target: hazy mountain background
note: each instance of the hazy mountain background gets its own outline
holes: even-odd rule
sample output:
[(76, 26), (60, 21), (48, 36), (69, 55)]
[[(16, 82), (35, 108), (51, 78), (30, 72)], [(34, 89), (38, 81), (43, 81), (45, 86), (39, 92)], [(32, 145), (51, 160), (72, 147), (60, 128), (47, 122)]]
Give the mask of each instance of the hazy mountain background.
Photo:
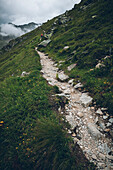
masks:
[(31, 23), (20, 25), (16, 25), (12, 23), (5, 24), (1, 24), (0, 27), (0, 48), (1, 48), (5, 45), (11, 40), (24, 34), (29, 32), (33, 30), (42, 24), (36, 24), (38, 23), (31, 22)]

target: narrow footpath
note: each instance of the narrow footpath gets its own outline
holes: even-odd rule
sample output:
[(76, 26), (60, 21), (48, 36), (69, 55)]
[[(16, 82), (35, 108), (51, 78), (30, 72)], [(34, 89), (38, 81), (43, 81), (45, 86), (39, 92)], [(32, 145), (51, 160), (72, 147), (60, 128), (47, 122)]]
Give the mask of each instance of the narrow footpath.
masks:
[[(65, 115), (66, 119), (69, 123), (71, 125), (71, 129), (68, 130), (68, 133), (72, 136), (75, 143), (77, 142), (80, 147), (87, 158), (90, 162), (94, 162), (97, 166), (99, 170), (109, 170), (113, 169), (113, 157), (111, 153), (113, 152), (113, 148), (112, 139), (106, 137), (106, 135), (100, 132), (96, 123), (97, 115), (95, 111), (94, 107), (90, 107), (81, 103), (81, 95), (86, 95), (73, 87), (73, 80), (71, 80), (67, 82), (61, 82), (56, 79), (56, 74), (60, 73), (59, 72), (58, 69), (55, 63), (48, 56), (41, 52), (37, 51), (37, 48), (35, 48), (40, 57), (40, 61), (42, 66), (42, 70), (41, 71), (43, 75), (43, 77), (47, 80), (49, 84), (53, 86), (55, 85), (59, 87), (59, 90), (63, 91), (62, 92), (62, 93), (58, 95), (63, 96), (65, 96), (69, 101), (69, 102), (65, 107), (65, 112), (64, 114), (60, 108), (59, 107), (59, 111), (60, 113)], [(63, 71), (60, 71), (61, 74), (65, 76)]]

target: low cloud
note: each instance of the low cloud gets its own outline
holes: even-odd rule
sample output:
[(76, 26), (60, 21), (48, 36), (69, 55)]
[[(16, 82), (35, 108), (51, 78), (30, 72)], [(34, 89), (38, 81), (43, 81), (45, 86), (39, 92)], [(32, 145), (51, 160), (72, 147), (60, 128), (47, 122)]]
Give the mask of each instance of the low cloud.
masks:
[(11, 35), (17, 37), (22, 35), (26, 32), (23, 31), (19, 28), (17, 28), (10, 24), (2, 24), (1, 27), (1, 35), (6, 36)]

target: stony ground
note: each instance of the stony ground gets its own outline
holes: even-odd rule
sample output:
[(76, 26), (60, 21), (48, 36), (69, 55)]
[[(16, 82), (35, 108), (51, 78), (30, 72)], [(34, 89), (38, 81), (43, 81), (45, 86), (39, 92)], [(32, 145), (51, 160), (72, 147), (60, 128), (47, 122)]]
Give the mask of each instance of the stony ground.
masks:
[[(86, 93), (81, 92), (74, 87), (73, 86), (73, 80), (69, 80), (68, 82), (62, 82), (68, 78), (69, 77), (63, 73), (65, 72), (59, 70), (56, 66), (57, 66), (48, 56), (43, 53), (40, 52), (35, 49), (37, 51), (40, 56), (40, 57), (42, 68), (41, 72), (43, 73), (43, 77), (47, 80), (50, 85), (54, 86), (54, 85), (58, 86), (62, 93), (57, 95), (68, 97), (69, 102), (65, 107), (65, 114), (64, 111), (63, 113), (61, 108), (59, 108), (59, 112), (60, 112), (65, 115), (66, 119), (69, 123), (71, 125), (71, 129), (68, 129), (68, 134), (69, 132), (72, 136), (75, 143), (77, 142), (80, 147), (83, 151), (88, 160), (92, 162), (97, 165), (98, 169), (106, 170), (113, 169), (113, 147), (112, 138), (108, 138), (106, 134), (110, 130), (108, 127), (112, 125), (113, 121), (112, 117), (111, 119), (110, 117), (107, 123), (107, 127), (105, 127), (104, 120), (108, 119), (108, 115), (103, 115), (102, 111), (98, 109), (96, 112), (95, 107), (89, 107), (92, 101), (92, 98)], [(100, 117), (101, 119), (101, 124), (99, 124), (98, 125)], [(104, 128), (104, 132), (106, 131), (107, 132), (103, 133), (102, 127)], [(56, 78), (57, 74), (57, 78), (62, 81), (58, 81)], [(78, 86), (80, 87), (81, 85), (79, 82)]]

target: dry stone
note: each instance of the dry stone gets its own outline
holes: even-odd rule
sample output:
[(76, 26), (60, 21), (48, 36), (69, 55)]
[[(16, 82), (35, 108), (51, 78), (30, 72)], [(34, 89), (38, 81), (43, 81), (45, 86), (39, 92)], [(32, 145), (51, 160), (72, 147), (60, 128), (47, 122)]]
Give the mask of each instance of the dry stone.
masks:
[(77, 89), (83, 87), (83, 84), (79, 83), (75, 85), (74, 88)]
[(58, 73), (58, 79), (61, 81), (65, 81), (70, 77), (62, 73)]
[(92, 123), (88, 123), (88, 130), (91, 135), (92, 136), (96, 138), (100, 138), (102, 135), (98, 129), (97, 129), (96, 125)]
[(88, 107), (92, 102), (93, 98), (91, 97), (86, 93), (82, 93), (82, 96), (80, 98), (80, 102), (86, 107)]
[(77, 64), (73, 64), (67, 67), (68, 72), (69, 71), (70, 71), (77, 66), (75, 65)]
[(95, 112), (98, 113), (96, 114), (103, 115), (103, 113), (100, 108)]
[(80, 118), (84, 116), (82, 112), (78, 112), (77, 115), (77, 116), (81, 117)]

